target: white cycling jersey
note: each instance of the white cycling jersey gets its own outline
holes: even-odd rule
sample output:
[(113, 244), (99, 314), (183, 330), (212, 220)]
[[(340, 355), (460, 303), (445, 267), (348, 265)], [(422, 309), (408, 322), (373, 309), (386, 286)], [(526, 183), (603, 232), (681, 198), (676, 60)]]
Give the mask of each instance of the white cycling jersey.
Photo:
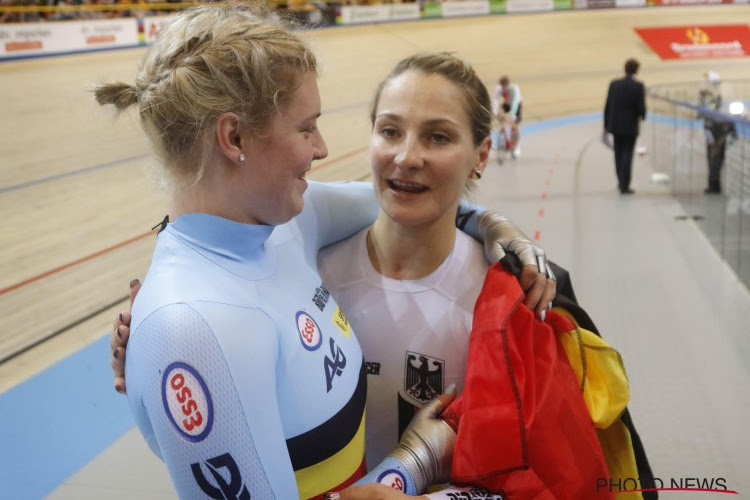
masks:
[(458, 391), (463, 387), (474, 304), (482, 286), (488, 266), (479, 243), (457, 230), (455, 247), (444, 262), (431, 275), (415, 280), (396, 280), (380, 275), (373, 267), (368, 256), (366, 239), (367, 229), (350, 238), (321, 250), (319, 257), (321, 275), (332, 295), (346, 312), (350, 323), (357, 332), (365, 357), (368, 383), (366, 443), (367, 464), (371, 467), (379, 463), (396, 445), (402, 432), (411, 419), (415, 411), (455, 382)]

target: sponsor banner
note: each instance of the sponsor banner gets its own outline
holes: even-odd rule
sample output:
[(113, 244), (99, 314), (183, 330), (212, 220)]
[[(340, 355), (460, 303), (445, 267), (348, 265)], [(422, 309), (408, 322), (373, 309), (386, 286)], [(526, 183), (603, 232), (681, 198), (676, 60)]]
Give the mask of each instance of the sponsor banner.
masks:
[(674, 5), (704, 5), (723, 4), (740, 3), (735, 0), (670, 0), (649, 0), (649, 5), (665, 6)]
[(573, 0), (573, 8), (576, 9), (586, 9), (587, 7), (587, 0)]
[(642, 7), (647, 5), (646, 0), (615, 0), (615, 7)]
[(394, 4), (390, 5), (391, 10), (390, 15), (392, 20), (410, 20), (419, 19), (421, 16), (419, 4), (415, 2), (410, 3)]
[(55, 23), (25, 23), (0, 25), (0, 58), (12, 58), (50, 54), (65, 53), (89, 50), (133, 46), (138, 44), (137, 32), (135, 19), (112, 19), (110, 20), (84, 21), (70, 21)]
[(386, 4), (377, 4), (375, 5), (351, 6), (342, 6), (340, 20), (341, 24), (353, 24), (366, 23), (381, 22), (390, 20), (390, 6)]
[(421, 18), (438, 18), (442, 17), (442, 2), (427, 1), (422, 4)]
[(507, 5), (507, 12), (510, 13), (533, 12), (550, 11), (554, 10), (554, 0), (508, 0)]
[(507, 12), (507, 4), (506, 0), (489, 0), (490, 10), (490, 14), (503, 14)]
[(175, 15), (170, 15), (168, 16), (161, 16), (147, 17), (142, 19), (138, 19), (138, 40), (140, 44), (150, 44), (158, 38), (159, 33), (172, 23), (176, 17)]
[(640, 37), (663, 59), (691, 59), (737, 57), (744, 57), (750, 55), (750, 26), (746, 24), (736, 25), (684, 26), (653, 28), (634, 28)]
[(616, 4), (616, 0), (587, 0), (587, 9), (614, 8)]
[(324, 4), (319, 5), (307, 4), (306, 8), (293, 8), (281, 12), (282, 17), (291, 19), (297, 26), (304, 26), (309, 28), (330, 26), (336, 24), (336, 7)]
[(573, 8), (573, 1), (571, 0), (554, 0), (554, 10), (568, 10)]
[(477, 15), (485, 15), (490, 13), (490, 8), (489, 1), (485, 0), (474, 0), (452, 1), (451, 0), (442, 2), (442, 11), (443, 17), (453, 17)]

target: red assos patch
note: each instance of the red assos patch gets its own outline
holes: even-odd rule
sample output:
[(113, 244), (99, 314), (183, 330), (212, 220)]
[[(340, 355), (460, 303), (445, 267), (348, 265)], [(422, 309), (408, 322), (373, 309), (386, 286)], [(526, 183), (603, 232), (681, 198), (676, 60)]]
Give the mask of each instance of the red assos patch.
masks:
[(322, 342), (322, 332), (318, 325), (312, 317), (303, 311), (298, 311), (296, 314), (296, 324), (300, 336), (300, 340), (304, 348), (310, 351), (318, 350)]
[(210, 432), (213, 421), (213, 405), (210, 393), (206, 384), (200, 374), (191, 366), (182, 362), (174, 362), (167, 367), (162, 378), (162, 398), (165, 411), (171, 422), (180, 435), (191, 442), (199, 442), (206, 438)]
[(389, 487), (398, 491), (406, 491), (406, 481), (404, 475), (399, 471), (394, 469), (390, 469), (385, 471), (378, 476), (377, 481), (378, 483), (383, 484)]

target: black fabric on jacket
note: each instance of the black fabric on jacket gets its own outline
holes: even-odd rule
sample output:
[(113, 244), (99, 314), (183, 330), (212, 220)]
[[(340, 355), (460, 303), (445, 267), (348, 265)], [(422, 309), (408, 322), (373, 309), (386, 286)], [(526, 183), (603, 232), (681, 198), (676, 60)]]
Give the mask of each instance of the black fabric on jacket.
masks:
[[(568, 311), (581, 327), (590, 331), (601, 337), (600, 333), (586, 311), (578, 305), (568, 271), (551, 261), (549, 263), (557, 281), (556, 296), (553, 302), (553, 307), (561, 307)], [(642, 442), (636, 430), (628, 409), (626, 408), (621, 417), (623, 423), (628, 430), (630, 434), (640, 482), (643, 488), (656, 488), (654, 476)], [(519, 278), (522, 270), (522, 265), (519, 259), (513, 254), (508, 254), (500, 261), (503, 266)], [(644, 500), (658, 500), (658, 491), (643, 491), (642, 495)]]

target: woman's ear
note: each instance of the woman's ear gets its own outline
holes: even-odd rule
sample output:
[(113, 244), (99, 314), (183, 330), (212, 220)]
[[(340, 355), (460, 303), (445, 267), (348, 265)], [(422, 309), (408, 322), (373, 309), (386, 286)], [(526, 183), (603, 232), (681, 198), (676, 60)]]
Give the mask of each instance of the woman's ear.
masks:
[(485, 169), (487, 165), (489, 159), (491, 147), (491, 138), (487, 136), (477, 148), (478, 162), (474, 169), (481, 174)]
[(246, 145), (243, 140), (242, 133), (244, 128), (238, 115), (232, 112), (226, 112), (219, 117), (216, 123), (216, 138), (219, 149), (228, 160), (233, 163), (243, 163), (247, 153), (242, 150)]

